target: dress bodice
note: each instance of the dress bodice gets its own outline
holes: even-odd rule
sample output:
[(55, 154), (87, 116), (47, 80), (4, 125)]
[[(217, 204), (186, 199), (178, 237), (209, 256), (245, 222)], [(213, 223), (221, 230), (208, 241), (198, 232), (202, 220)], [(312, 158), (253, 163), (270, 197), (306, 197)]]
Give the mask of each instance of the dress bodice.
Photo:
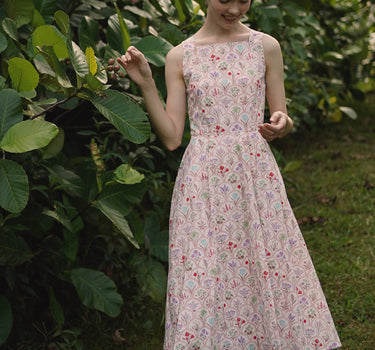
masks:
[(262, 42), (262, 33), (251, 30), (248, 39), (240, 41), (205, 44), (196, 43), (194, 37), (187, 39), (183, 44), (184, 49), (183, 72), (186, 86), (191, 133), (193, 137), (199, 135), (216, 136), (227, 132), (236, 133), (244, 131), (254, 131), (259, 123), (263, 123), (265, 98), (265, 61)]

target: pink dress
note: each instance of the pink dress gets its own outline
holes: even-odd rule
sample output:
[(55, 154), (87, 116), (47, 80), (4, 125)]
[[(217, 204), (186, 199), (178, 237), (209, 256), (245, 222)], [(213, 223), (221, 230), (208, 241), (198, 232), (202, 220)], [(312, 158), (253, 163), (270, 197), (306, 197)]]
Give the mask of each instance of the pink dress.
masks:
[(263, 123), (265, 99), (265, 62), (261, 33), (252, 30), (248, 40), (198, 45), (191, 37), (184, 42), (183, 74), (186, 83), (191, 133), (191, 141), (185, 152), (176, 180), (171, 206), (170, 229), (169, 267), (164, 350), (291, 350), (334, 349), (341, 345), (324, 295), (300, 230), (290, 206), (279, 169), (268, 144), (257, 131), (257, 125)]

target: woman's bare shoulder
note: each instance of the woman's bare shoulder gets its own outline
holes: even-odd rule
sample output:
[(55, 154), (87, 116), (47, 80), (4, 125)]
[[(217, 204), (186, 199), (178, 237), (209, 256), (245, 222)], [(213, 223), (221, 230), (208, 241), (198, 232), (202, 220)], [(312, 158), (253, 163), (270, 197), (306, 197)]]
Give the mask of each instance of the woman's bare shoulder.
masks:
[(172, 48), (168, 53), (166, 58), (168, 62), (174, 63), (174, 64), (178, 63), (182, 64), (183, 54), (183, 45), (182, 43)]
[(280, 45), (277, 39), (276, 39), (270, 35), (265, 33), (262, 33), (262, 38), (264, 51), (266, 55), (269, 54), (276, 53), (281, 51)]

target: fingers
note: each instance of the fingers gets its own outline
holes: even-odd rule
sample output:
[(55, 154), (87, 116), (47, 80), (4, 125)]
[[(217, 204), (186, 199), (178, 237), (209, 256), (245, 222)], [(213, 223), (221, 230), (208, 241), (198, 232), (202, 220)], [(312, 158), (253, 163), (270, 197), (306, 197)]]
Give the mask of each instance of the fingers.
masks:
[(270, 119), (270, 123), (266, 123), (258, 125), (258, 130), (263, 137), (264, 138), (268, 141), (271, 141), (277, 138), (282, 137), (285, 131), (286, 126), (287, 122), (287, 115), (284, 113), (279, 111), (274, 113), (273, 113)]

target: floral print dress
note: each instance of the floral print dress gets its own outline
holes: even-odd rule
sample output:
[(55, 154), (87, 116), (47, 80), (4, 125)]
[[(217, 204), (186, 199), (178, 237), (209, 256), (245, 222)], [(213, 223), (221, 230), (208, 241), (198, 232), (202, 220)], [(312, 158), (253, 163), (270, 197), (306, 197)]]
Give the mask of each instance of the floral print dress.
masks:
[(263, 123), (265, 100), (265, 62), (261, 33), (251, 30), (248, 40), (242, 41), (207, 44), (197, 44), (192, 36), (184, 42), (183, 72), (186, 85), (191, 132), (191, 140), (184, 154), (176, 181), (171, 205), (170, 228), (169, 266), (164, 350), (305, 350), (338, 348), (340, 344), (327, 303), (301, 233), (291, 208), (277, 164), (268, 144), (257, 130), (257, 125)]

